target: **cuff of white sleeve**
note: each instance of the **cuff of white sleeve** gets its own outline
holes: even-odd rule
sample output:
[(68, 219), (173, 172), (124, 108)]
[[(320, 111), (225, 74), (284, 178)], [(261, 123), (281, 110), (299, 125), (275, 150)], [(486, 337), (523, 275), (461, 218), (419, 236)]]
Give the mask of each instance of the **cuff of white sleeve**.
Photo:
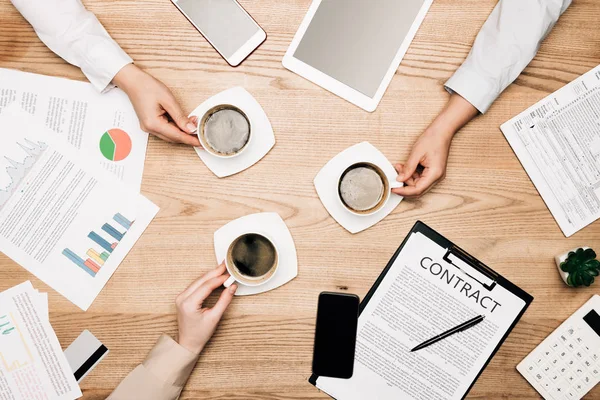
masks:
[(199, 355), (191, 352), (176, 342), (167, 335), (162, 335), (143, 363), (144, 367), (148, 369), (154, 376), (160, 377), (166, 384), (180, 387), (184, 386), (197, 362)]
[(126, 54), (117, 43), (111, 40), (98, 42), (92, 47), (86, 57), (85, 63), (81, 66), (81, 70), (96, 89), (103, 93), (115, 87), (112, 83), (113, 79), (120, 70), (127, 65), (133, 63), (133, 59)]
[(463, 65), (458, 69), (450, 79), (446, 82), (445, 87), (449, 93), (457, 93), (475, 107), (479, 112), (483, 114), (488, 110), (499, 94), (490, 82), (480, 75), (473, 71)]

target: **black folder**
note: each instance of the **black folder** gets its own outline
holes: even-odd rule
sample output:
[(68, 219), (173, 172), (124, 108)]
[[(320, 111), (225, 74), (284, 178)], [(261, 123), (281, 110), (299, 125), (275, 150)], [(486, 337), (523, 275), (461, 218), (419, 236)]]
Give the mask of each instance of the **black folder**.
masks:
[[(499, 285), (524, 301), (525, 305), (497, 345), (467, 390), (462, 398), (465, 398), (479, 377), (523, 315), (533, 300), (532, 296), (493, 270), (441, 235), (421, 221), (417, 221), (409, 233), (403, 241), (360, 304), (359, 311), (359, 318), (367, 304), (378, 289), (379, 286), (401, 252), (407, 241), (413, 233), (421, 233), (441, 247), (446, 249), (445, 261), (459, 269), (464, 273), (484, 286), (486, 289), (491, 290), (497, 285)], [(451, 257), (455, 257), (491, 281), (487, 284), (479, 280), (451, 261)], [(317, 380), (319, 376), (312, 374), (308, 381), (316, 387)]]

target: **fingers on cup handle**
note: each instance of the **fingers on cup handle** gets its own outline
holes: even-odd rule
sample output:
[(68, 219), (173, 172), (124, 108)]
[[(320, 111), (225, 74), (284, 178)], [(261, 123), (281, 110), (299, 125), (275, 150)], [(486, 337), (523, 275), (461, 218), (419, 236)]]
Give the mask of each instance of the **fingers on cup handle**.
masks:
[(232, 276), (230, 276), (223, 284), (224, 287), (229, 288), (231, 286), (235, 283), (235, 278)]
[(390, 181), (390, 187), (391, 189), (395, 189), (400, 188), (404, 186), (404, 183), (400, 181), (396, 180), (394, 181)]

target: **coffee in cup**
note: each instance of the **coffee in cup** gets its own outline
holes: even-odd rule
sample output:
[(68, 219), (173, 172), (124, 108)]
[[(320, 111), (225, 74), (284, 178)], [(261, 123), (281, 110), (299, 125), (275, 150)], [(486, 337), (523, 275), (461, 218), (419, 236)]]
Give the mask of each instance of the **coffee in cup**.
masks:
[(345, 169), (341, 175), (338, 182), (338, 195), (343, 205), (350, 211), (356, 214), (363, 215), (370, 215), (380, 210), (387, 202), (391, 192), (391, 188), (403, 186), (400, 182), (396, 182), (390, 183), (387, 177), (381, 168), (374, 164), (367, 162), (360, 162), (352, 165)]
[(244, 112), (235, 106), (225, 104), (216, 106), (210, 109), (201, 119), (198, 130), (198, 135), (200, 142), (206, 151), (220, 157), (231, 157), (240, 154), (246, 147), (250, 141), (251, 131), (251, 125), (248, 118)]
[(273, 241), (262, 234), (256, 233), (246, 233), (235, 239), (229, 246), (225, 262), (228, 271), (231, 276), (224, 285), (229, 286), (236, 281), (248, 286), (256, 286), (264, 283), (270, 280), (277, 270), (279, 254), (277, 249)]

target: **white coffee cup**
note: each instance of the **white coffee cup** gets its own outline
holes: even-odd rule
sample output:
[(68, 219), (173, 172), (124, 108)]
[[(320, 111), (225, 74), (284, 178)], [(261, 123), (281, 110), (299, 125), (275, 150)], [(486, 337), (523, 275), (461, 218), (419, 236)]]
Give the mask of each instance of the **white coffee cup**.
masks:
[[(372, 215), (384, 208), (390, 198), (392, 189), (403, 187), (405, 183), (396, 181), (390, 181), (387, 176), (380, 167), (370, 162), (357, 162), (349, 166), (341, 172), (336, 181), (338, 194), (337, 199), (344, 208), (353, 214), (360, 216), (365, 216)], [(375, 171), (381, 179), (383, 186), (383, 190), (382, 197), (375, 206), (367, 210), (356, 210), (345, 203), (340, 192), (340, 186), (343, 178), (347, 172), (360, 167), (366, 167)]]
[[(276, 273), (279, 266), (279, 251), (274, 241), (267, 235), (261, 232), (251, 231), (243, 234), (234, 239), (229, 246), (226, 254), (225, 263), (228, 272), (230, 276), (224, 284), (225, 288), (231, 286), (234, 282), (238, 282), (246, 286), (258, 286), (264, 284), (273, 278)], [(268, 246), (272, 247), (274, 259), (271, 266), (266, 273), (255, 277), (243, 273), (237, 265), (235, 264), (233, 255), (236, 245), (247, 245), (248, 241), (252, 242), (253, 240), (257, 240)], [(246, 239), (247, 243), (241, 243)]]
[[(228, 104), (220, 104), (209, 109), (203, 116), (199, 117), (198, 127), (196, 133), (201, 144), (205, 151), (219, 158), (230, 158), (238, 156), (244, 152), (248, 147), (253, 137), (252, 126), (250, 119), (246, 114), (246, 113), (236, 106)], [(216, 113), (224, 110), (231, 110), (237, 112), (246, 119), (249, 127), (249, 135), (245, 144), (238, 151), (231, 153), (222, 153), (212, 147), (208, 142), (205, 133), (206, 124), (210, 117)]]

